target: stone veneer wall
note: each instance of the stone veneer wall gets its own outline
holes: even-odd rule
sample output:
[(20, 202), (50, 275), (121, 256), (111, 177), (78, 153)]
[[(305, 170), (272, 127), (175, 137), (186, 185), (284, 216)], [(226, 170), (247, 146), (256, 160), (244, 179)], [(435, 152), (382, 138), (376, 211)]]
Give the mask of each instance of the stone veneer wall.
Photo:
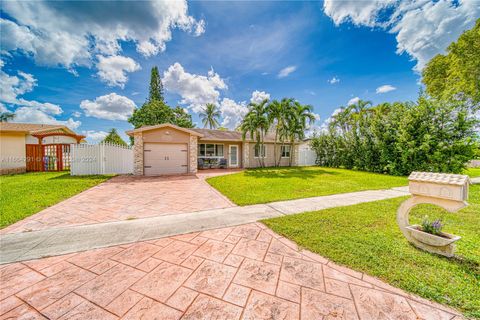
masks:
[(143, 137), (142, 132), (139, 132), (134, 134), (134, 175), (143, 175), (144, 173), (144, 161), (143, 156), (144, 158), (143, 143)]
[(249, 166), (249, 143), (247, 142), (243, 142), (242, 149), (243, 150), (242, 165), (243, 168), (248, 168)]
[(197, 159), (198, 137), (193, 135), (190, 135), (189, 148), (189, 173), (193, 173), (193, 174), (197, 173), (198, 166)]

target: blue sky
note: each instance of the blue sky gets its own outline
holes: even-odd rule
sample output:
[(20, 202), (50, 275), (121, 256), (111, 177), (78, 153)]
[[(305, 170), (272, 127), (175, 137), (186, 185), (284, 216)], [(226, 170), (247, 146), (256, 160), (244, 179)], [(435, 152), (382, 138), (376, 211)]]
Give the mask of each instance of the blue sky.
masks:
[(197, 113), (205, 102), (214, 102), (221, 108), (224, 126), (233, 127), (246, 111), (246, 106), (252, 99), (292, 97), (305, 104), (311, 104), (319, 118), (315, 126), (319, 127), (337, 108), (358, 97), (378, 103), (386, 101), (413, 100), (418, 96), (421, 69), (432, 56), (439, 53), (465, 29), (471, 28), (480, 14), (479, 1), (431, 1), (402, 2), (389, 1), (266, 2), (158, 2), (154, 5), (147, 2), (122, 2), (112, 7), (113, 2), (64, 3), (42, 2), (2, 3), (1, 64), (0, 109), (18, 112), (17, 121), (32, 122), (64, 123), (87, 135), (91, 142), (97, 141), (112, 127), (122, 132), (131, 128), (126, 119), (133, 109), (142, 105), (147, 95), (151, 66), (158, 66), (165, 83), (165, 97), (169, 105), (185, 107), (199, 124)]

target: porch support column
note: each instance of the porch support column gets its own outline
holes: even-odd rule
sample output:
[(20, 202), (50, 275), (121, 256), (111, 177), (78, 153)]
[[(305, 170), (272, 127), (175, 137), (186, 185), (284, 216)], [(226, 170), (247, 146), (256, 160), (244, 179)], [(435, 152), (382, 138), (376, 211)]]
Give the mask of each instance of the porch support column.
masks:
[(197, 154), (198, 142), (198, 137), (194, 135), (190, 135), (189, 146), (189, 173), (194, 174), (196, 174), (198, 170), (198, 165), (197, 158), (198, 152)]
[(249, 143), (247, 142), (243, 142), (242, 147), (243, 152), (242, 161), (242, 167), (244, 168), (248, 168), (249, 166)]
[(144, 152), (143, 137), (142, 132), (134, 133), (134, 165), (133, 175), (143, 175), (144, 173)]
[(45, 156), (44, 152), (43, 143), (42, 144), (43, 137), (37, 137), (40, 151), (41, 158), (40, 163), (41, 163), (41, 167), (39, 171), (45, 171)]

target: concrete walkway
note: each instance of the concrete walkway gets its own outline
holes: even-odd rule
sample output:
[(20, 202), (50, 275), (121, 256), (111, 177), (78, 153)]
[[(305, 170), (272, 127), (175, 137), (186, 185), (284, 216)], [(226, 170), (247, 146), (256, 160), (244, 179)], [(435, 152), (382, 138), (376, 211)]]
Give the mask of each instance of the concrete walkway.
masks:
[(266, 204), (210, 210), (173, 215), (167, 215), (149, 218), (76, 226), (52, 228), (37, 231), (18, 233), (10, 233), (0, 236), (0, 264), (33, 259), (129, 243), (148, 240), (173, 235), (239, 225), (279, 216), (361, 203), (404, 196), (408, 195), (406, 187), (384, 190), (366, 191), (277, 202)]
[(472, 185), (473, 184), (480, 184), (480, 177), (475, 177), (477, 178), (471, 178)]

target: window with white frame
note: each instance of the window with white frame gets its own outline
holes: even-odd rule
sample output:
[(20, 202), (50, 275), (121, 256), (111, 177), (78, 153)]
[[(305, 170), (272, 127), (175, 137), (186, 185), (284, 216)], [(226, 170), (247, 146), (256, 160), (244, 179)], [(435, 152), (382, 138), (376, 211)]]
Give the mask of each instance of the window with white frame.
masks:
[(224, 156), (224, 145), (222, 144), (199, 144), (198, 147), (198, 156), (208, 158), (220, 158)]
[[(261, 157), (265, 158), (266, 156), (266, 146), (264, 145), (255, 145), (254, 152), (254, 157), (257, 158)], [(260, 150), (261, 148), (261, 152), (260, 154)]]
[(290, 153), (291, 147), (290, 145), (282, 145), (281, 148), (281, 157), (284, 158), (288, 158), (290, 157)]

